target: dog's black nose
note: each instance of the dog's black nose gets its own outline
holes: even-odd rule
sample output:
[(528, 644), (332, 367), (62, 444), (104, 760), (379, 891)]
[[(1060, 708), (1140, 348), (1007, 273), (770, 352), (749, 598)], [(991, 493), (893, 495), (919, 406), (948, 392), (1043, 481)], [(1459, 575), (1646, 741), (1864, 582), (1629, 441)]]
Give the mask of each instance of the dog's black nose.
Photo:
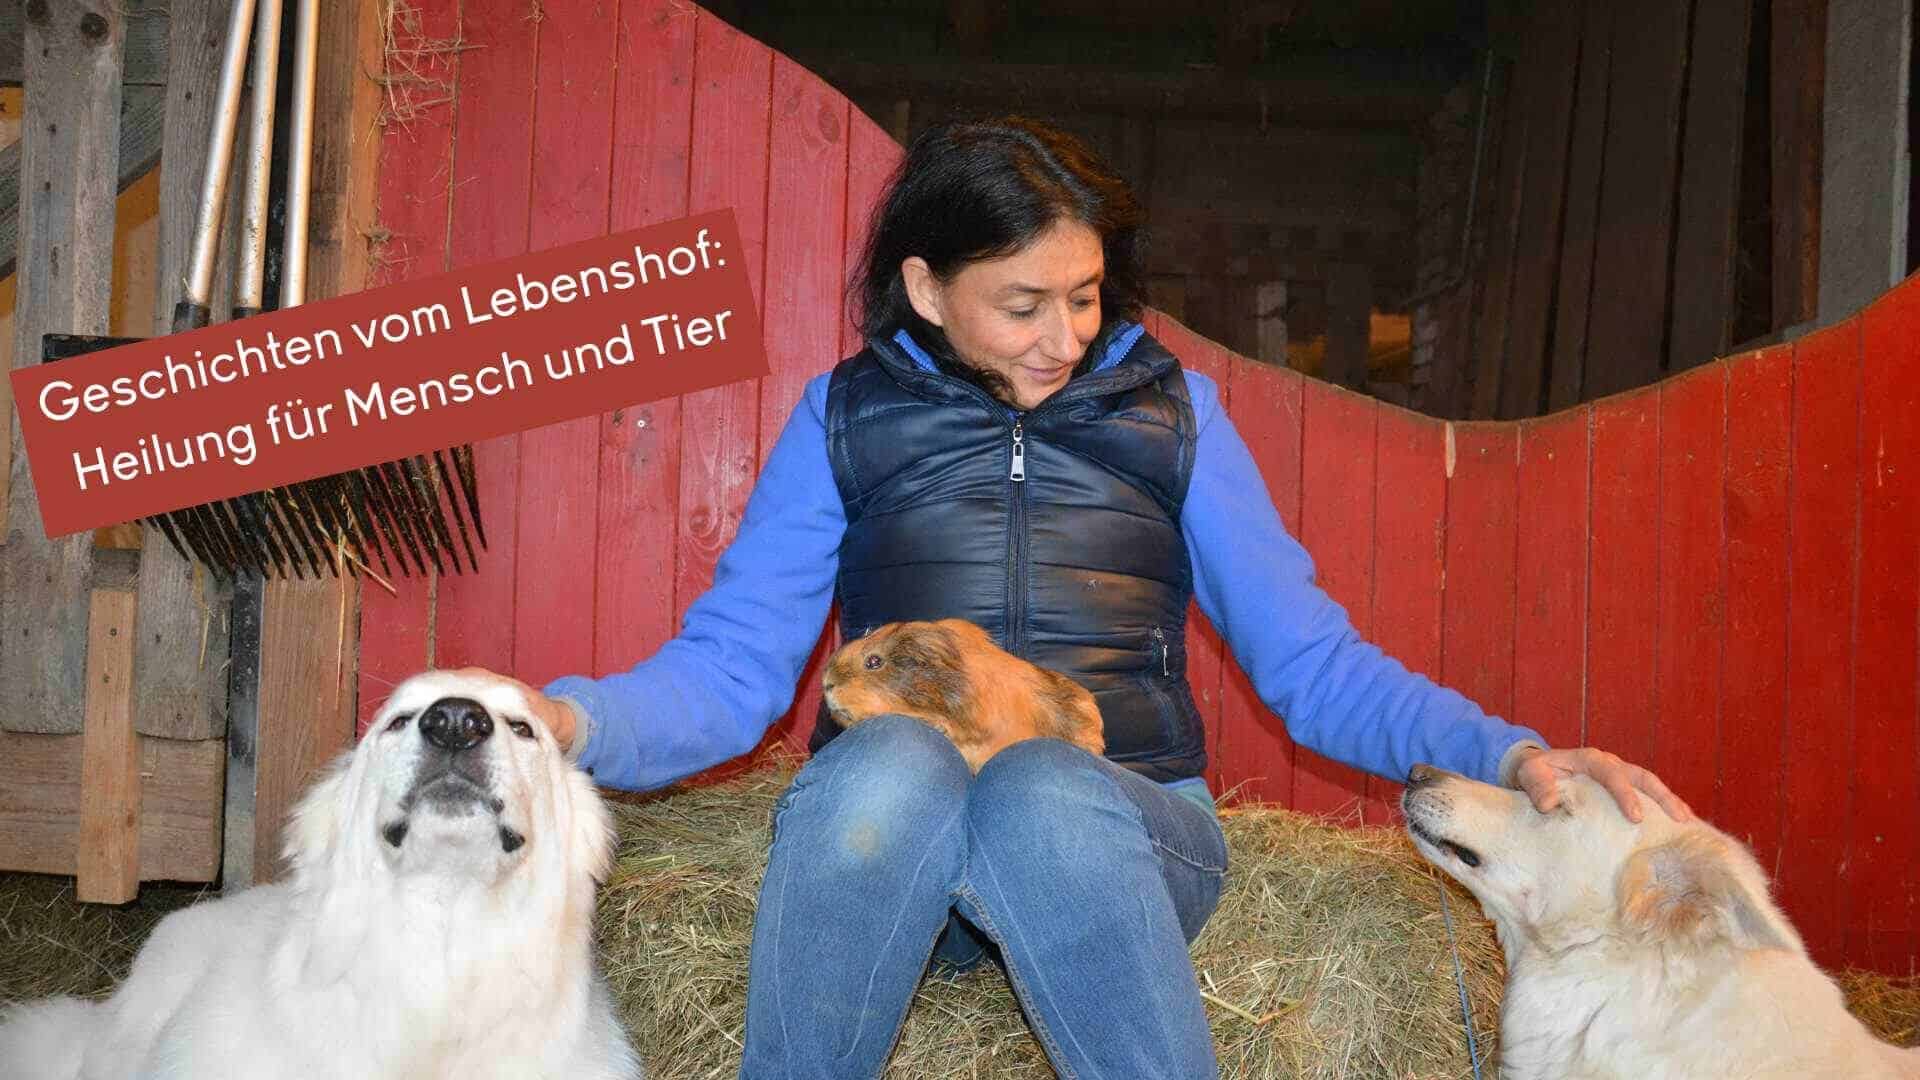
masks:
[(1409, 772), (1407, 782), (1408, 786), (1418, 786), (1431, 783), (1438, 780), (1441, 775), (1439, 771), (1425, 764), (1416, 764)]
[(452, 697), (441, 699), (431, 704), (422, 712), (419, 723), (422, 734), (433, 744), (449, 751), (458, 752), (469, 749), (489, 737), (494, 727), (491, 717), (479, 703), (467, 698)]

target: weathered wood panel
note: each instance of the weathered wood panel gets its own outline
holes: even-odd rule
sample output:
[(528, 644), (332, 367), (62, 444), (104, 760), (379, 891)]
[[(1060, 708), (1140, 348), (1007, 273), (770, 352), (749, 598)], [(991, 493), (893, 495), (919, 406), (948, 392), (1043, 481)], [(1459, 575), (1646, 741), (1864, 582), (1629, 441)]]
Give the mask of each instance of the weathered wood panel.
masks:
[[(210, 883), (216, 877), (221, 861), (221, 813), (225, 756), (219, 740), (184, 741), (138, 736), (140, 790), (139, 879)], [(0, 866), (21, 871), (67, 875), (77, 874), (81, 819), (75, 808), (81, 805), (82, 735), (40, 735), (0, 731), (0, 762), (4, 762), (6, 782), (0, 785)]]
[[(112, 7), (74, 2), (48, 6), (40, 18), (27, 19), (25, 52), (28, 81), (22, 124), (21, 182), (29, 197), (22, 201), (13, 362), (15, 368), (40, 363), (42, 334), (51, 332), (105, 335), (109, 328), (122, 61), (126, 15)], [(10, 480), (0, 526), (4, 526), (4, 557), (0, 557), (0, 680), (9, 693), (5, 727), (19, 731), (78, 732), (83, 717), (89, 576), (93, 561), (90, 532), (49, 541), (45, 535), (17, 421), (8, 411)]]

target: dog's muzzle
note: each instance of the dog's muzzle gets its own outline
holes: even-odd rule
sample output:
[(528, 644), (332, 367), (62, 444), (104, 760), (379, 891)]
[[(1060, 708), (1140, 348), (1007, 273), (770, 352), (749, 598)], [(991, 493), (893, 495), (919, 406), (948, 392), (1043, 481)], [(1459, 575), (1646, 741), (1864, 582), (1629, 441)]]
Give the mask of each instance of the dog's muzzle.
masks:
[(423, 711), (418, 722), (422, 736), (433, 745), (453, 753), (470, 750), (491, 736), (495, 726), (490, 715), (479, 703), (467, 698), (449, 697), (434, 702)]

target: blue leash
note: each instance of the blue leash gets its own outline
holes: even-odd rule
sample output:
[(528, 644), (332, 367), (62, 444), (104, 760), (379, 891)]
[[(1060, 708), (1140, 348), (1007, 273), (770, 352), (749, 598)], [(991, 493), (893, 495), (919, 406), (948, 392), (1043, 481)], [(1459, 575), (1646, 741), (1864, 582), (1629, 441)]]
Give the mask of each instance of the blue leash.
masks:
[(1439, 883), (1443, 914), (1459, 997), (1470, 1060), (1475, 1080), (1482, 1080), (1482, 1074), (1473, 1027), (1467, 991), (1450, 914), (1450, 907), (1444, 883)]

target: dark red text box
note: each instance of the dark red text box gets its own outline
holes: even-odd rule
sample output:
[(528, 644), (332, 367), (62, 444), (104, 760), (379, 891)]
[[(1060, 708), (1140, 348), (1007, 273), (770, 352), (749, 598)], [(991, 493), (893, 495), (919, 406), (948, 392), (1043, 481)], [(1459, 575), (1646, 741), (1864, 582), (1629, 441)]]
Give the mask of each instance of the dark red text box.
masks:
[(13, 371), (13, 391), (46, 532), (58, 536), (765, 375), (769, 369), (734, 215), (728, 209), (446, 274)]

